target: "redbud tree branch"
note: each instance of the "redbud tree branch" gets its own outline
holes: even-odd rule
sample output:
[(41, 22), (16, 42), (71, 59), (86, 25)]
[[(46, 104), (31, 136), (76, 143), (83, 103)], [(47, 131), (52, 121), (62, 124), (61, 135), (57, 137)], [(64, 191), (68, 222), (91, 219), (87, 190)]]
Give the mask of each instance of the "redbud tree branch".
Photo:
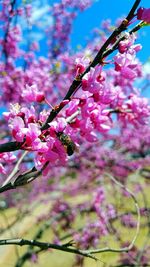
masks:
[[(89, 72), (91, 67), (94, 67), (99, 64), (102, 64), (104, 58), (105, 58), (112, 53), (117, 49), (120, 42), (125, 39), (125, 35), (124, 35), (117, 39), (117, 40), (111, 48), (107, 49), (110, 44), (112, 43), (114, 39), (120, 35), (120, 33), (127, 29), (128, 26), (128, 22), (134, 17), (134, 13), (140, 2), (140, 0), (136, 0), (128, 15), (125, 20), (123, 20), (119, 27), (114, 30), (113, 32), (100, 49), (99, 51), (91, 63), (84, 72), (85, 73), (81, 74), (79, 79), (75, 78), (63, 100), (70, 100), (70, 98), (74, 93), (81, 85), (82, 79), (85, 74)], [(23, 143), (21, 143), (14, 141), (16, 142), (11, 142), (5, 143), (0, 145), (0, 153), (14, 151), (21, 149), (21, 147)], [(58, 114), (62, 109), (63, 107), (59, 104), (57, 109), (52, 109), (46, 121), (41, 128), (41, 130), (45, 130), (45, 129), (49, 128), (49, 123), (53, 121)], [(138, 23), (134, 28), (129, 31), (129, 34), (133, 34), (132, 33), (137, 31), (143, 26), (143, 22)]]
[[(39, 239), (41, 238), (44, 233), (47, 229), (50, 229), (50, 226), (55, 222), (67, 215), (70, 212), (64, 212), (62, 213), (64, 214), (60, 213), (48, 220), (46, 220), (46, 222), (39, 228), (38, 229), (33, 238), (34, 240)], [(33, 254), (37, 254), (36, 255), (43, 251), (43, 249), (36, 250), (32, 248), (34, 247), (32, 246), (28, 246), (27, 250), (17, 261), (15, 267), (22, 267), (26, 261), (30, 259), (31, 258)]]
[[(109, 45), (111, 44), (120, 33), (127, 29), (129, 21), (131, 21), (135, 14), (134, 14), (141, 0), (136, 0), (128, 14), (126, 18), (126, 19), (123, 20), (119, 27), (114, 30), (110, 36), (103, 45), (100, 49), (91, 63), (84, 72), (84, 73), (80, 75), (79, 79), (75, 78), (70, 87), (66, 95), (63, 100), (70, 100), (70, 98), (74, 93), (79, 86), (81, 85), (82, 79), (85, 74), (89, 72), (91, 67), (94, 67), (99, 64), (102, 64), (104, 57), (104, 53)], [(57, 115), (61, 110), (63, 107), (59, 105), (58, 109), (52, 109), (52, 110), (44, 125), (43, 125), (41, 129), (43, 130), (49, 128), (49, 124)], [(116, 49), (118, 48), (116, 46), (114, 50), (112, 49), (111, 53)], [(121, 42), (124, 38), (121, 37)], [(120, 40), (118, 43), (119, 44)]]
[[(119, 27), (114, 30), (110, 36), (102, 46), (97, 54), (93, 60), (84, 72), (84, 73), (81, 74), (79, 78), (75, 78), (72, 83), (67, 93), (63, 99), (64, 100), (70, 100), (71, 97), (81, 85), (82, 79), (83, 78), (85, 74), (89, 72), (91, 67), (94, 67), (99, 64), (103, 64), (103, 59), (117, 49), (120, 42), (121, 41), (125, 39), (125, 36), (121, 36), (111, 48), (107, 49), (109, 45), (113, 43), (113, 42), (123, 31), (127, 29), (129, 23), (135, 15), (135, 12), (141, 0), (136, 0), (133, 5), (127, 16), (122, 22)], [(0, 153), (14, 151), (20, 149), (23, 143), (15, 142), (7, 142), (9, 143), (1, 144), (0, 147)], [(49, 123), (53, 121), (58, 114), (63, 108), (62, 104), (57, 106), (59, 107), (52, 109), (46, 121), (41, 128), (41, 130), (44, 130), (50, 127)], [(137, 31), (142, 27), (142, 22), (138, 24), (133, 28), (133, 29), (129, 31), (129, 35), (130, 34)]]
[[(69, 214), (69, 211), (57, 214), (56, 216), (48, 220), (47, 219), (38, 230), (32, 239), (37, 240), (35, 239), (40, 239), (46, 230), (48, 230), (52, 224), (54, 222), (62, 218), (68, 214)], [(37, 255), (43, 251), (42, 249), (34, 250), (36, 249), (32, 246), (28, 246), (27, 250), (17, 261), (15, 267), (22, 267), (25, 263), (27, 260), (31, 259), (32, 255), (35, 254)], [(123, 216), (126, 214), (128, 214), (128, 212), (118, 215), (120, 216), (117, 215), (115, 218), (111, 219), (110, 218), (110, 222), (122, 217)], [(67, 234), (61, 238), (60, 239), (61, 241), (66, 239), (67, 238), (72, 238), (72, 233), (68, 233), (70, 234)], [(92, 210), (90, 209), (86, 209), (82, 211), (80, 212), (92, 212)], [(78, 229), (78, 233), (80, 230), (80, 232), (85, 228), (83, 227), (82, 227)], [(132, 214), (136, 215), (136, 211), (133, 211)], [(70, 243), (71, 245), (71, 242)]]
[(20, 164), (21, 164), (25, 156), (27, 155), (28, 151), (24, 151), (20, 158), (18, 160), (12, 171), (4, 182), (2, 186), (4, 186), (9, 183), (12, 179), (19, 171)]
[[(48, 164), (48, 162), (46, 163), (42, 169), (43, 170), (37, 171), (35, 167), (34, 167), (26, 172), (22, 174), (16, 175), (19, 169), (19, 167), (24, 158), (28, 152), (29, 151), (25, 151), (17, 162), (15, 166), (10, 174), (4, 182), (1, 188), (0, 189), (0, 193), (13, 189), (17, 189), (15, 188), (29, 183), (38, 177), (42, 174), (42, 172)], [(77, 110), (76, 112), (66, 119), (66, 122), (69, 123), (80, 113), (80, 110)]]
[[(82, 73), (79, 80), (75, 78), (68, 91), (64, 99), (65, 101), (66, 99), (70, 100), (70, 98), (76, 90), (81, 85), (82, 79), (85, 74), (90, 71), (90, 68), (95, 66), (98, 64), (102, 64), (103, 59), (108, 55), (118, 48), (119, 42), (126, 38), (125, 37), (125, 36), (118, 38), (117, 42), (111, 48), (107, 50), (107, 48), (119, 34), (123, 31), (128, 27), (128, 23), (134, 16), (135, 11), (138, 6), (140, 2), (140, 0), (136, 0), (125, 20), (123, 20), (119, 27), (114, 30), (113, 32), (100, 49), (99, 51), (92, 62), (87, 68), (83, 74)], [(39, 171), (38, 172), (34, 166), (33, 169), (28, 171), (25, 173), (18, 176), (13, 183), (3, 184), (5, 185), (0, 188), (0, 193), (11, 189), (14, 189), (19, 186), (24, 185), (30, 182), (38, 177), (42, 172), (42, 170)], [(7, 142), (9, 143), (1, 144), (0, 147), (0, 153), (14, 151), (20, 149), (23, 143), (15, 142)], [(63, 108), (62, 105), (58, 105), (58, 109), (52, 109), (48, 118), (45, 123), (41, 128), (41, 130), (47, 129), (49, 127), (49, 123), (54, 119), (61, 110)], [(130, 34), (135, 31), (139, 30), (142, 24), (138, 24), (138, 26), (136, 26), (129, 32)]]
[(39, 171), (34, 167), (26, 172), (23, 173), (17, 176), (14, 181), (12, 181), (6, 184), (0, 188), (0, 193), (13, 189), (15, 189), (20, 186), (25, 185), (31, 182), (41, 175), (43, 170), (44, 170), (45, 167), (44, 165), (44, 168), (43, 168), (40, 170)]
[[(27, 245), (41, 248), (42, 250), (53, 249), (59, 250), (62, 251), (71, 253), (80, 255), (86, 257), (88, 257), (95, 260), (98, 260), (95, 256), (91, 255), (90, 252), (82, 250), (77, 249), (75, 248), (71, 248), (67, 247), (67, 244), (61, 245), (54, 244), (45, 242), (40, 242), (35, 240), (17, 239), (2, 239), (4, 240), (0, 240), (0, 246), (5, 245), (14, 245), (23, 246)], [(69, 243), (68, 244), (69, 246)]]
[[(19, 142), (15, 141), (13, 142), (9, 142), (2, 144), (0, 144), (0, 153), (15, 151), (21, 149), (21, 147), (23, 144), (23, 142)], [(81, 84), (81, 80), (85, 74), (89, 72), (89, 67), (85, 70), (84, 75), (83, 74), (80, 76), (80, 80), (74, 80), (67, 93), (63, 100), (69, 100), (70, 98), (76, 90)], [(55, 109), (52, 109), (48, 118), (44, 125), (41, 128), (41, 130), (47, 129), (49, 127), (48, 123), (52, 122), (53, 120), (63, 108), (62, 106), (58, 105), (58, 107), (55, 111)], [(107, 50), (103, 52), (103, 57), (102, 55), (101, 61), (116, 50), (117, 50), (119, 43), (125, 39), (126, 38), (125, 35), (124, 35), (117, 39), (117, 40), (112, 47)], [(138, 24), (132, 29), (129, 32), (130, 35), (135, 32), (142, 28), (143, 24), (143, 22), (141, 22)], [(99, 64), (100, 64), (100, 62), (96, 63)]]
[(1, 144), (0, 145), (0, 153), (8, 152), (15, 151), (20, 149), (23, 143), (14, 141), (15, 142), (9, 142)]

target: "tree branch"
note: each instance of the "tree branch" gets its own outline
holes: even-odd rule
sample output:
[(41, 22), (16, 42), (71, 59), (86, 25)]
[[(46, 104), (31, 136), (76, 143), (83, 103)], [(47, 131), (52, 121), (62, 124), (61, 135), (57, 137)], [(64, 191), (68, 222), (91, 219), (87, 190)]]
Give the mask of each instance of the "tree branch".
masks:
[(39, 171), (34, 167), (28, 171), (24, 173), (19, 175), (15, 180), (15, 181), (9, 183), (5, 185), (0, 188), (0, 193), (13, 189), (15, 189), (20, 186), (25, 185), (29, 183), (35, 179), (40, 175), (41, 175), (43, 169)]
[(28, 151), (24, 151), (23, 153), (17, 162), (15, 166), (12, 171), (8, 177), (4, 182), (2, 186), (6, 186), (5, 185), (9, 183), (7, 182), (10, 182), (12, 178), (16, 175), (19, 170), (19, 167), (25, 156), (27, 155)]
[[(75, 78), (72, 83), (66, 95), (63, 100), (70, 100), (70, 98), (76, 90), (81, 85), (82, 79), (85, 74), (89, 72), (91, 67), (95, 67), (98, 64), (102, 63), (103, 59), (106, 55), (104, 53), (109, 45), (113, 42), (116, 37), (127, 28), (129, 21), (134, 17), (134, 13), (138, 6), (141, 1), (142, 0), (136, 0), (126, 18), (126, 19), (123, 20), (119, 27), (114, 30), (110, 36), (103, 45), (91, 63), (84, 72), (84, 73), (81, 74), (79, 78)], [(44, 124), (41, 128), (41, 130), (45, 130), (45, 129), (49, 128), (49, 126), (48, 124), (53, 121), (53, 120), (61, 110), (62, 110), (63, 106), (59, 105), (57, 109), (52, 109), (49, 115), (49, 116)], [(111, 51), (111, 52), (112, 53), (114, 50)], [(123, 40), (122, 38), (121, 40)]]
[[(89, 72), (91, 67), (95, 67), (98, 64), (102, 63), (103, 59), (117, 49), (120, 42), (121, 41), (125, 39), (125, 36), (121, 36), (110, 49), (107, 50), (107, 48), (117, 36), (127, 28), (129, 20), (130, 22), (133, 17), (134, 17), (134, 13), (138, 6), (141, 1), (142, 0), (136, 0), (126, 18), (122, 22), (119, 27), (114, 30), (110, 36), (103, 45), (91, 63), (87, 68), (81, 75), (79, 79), (74, 79), (67, 93), (63, 99), (64, 100), (70, 100), (70, 98), (74, 93), (81, 85), (82, 79), (85, 74)], [(0, 153), (14, 151), (20, 149), (22, 145), (22, 143), (14, 142), (8, 142), (10, 143), (1, 144), (0, 147)], [(45, 130), (49, 127), (49, 123), (53, 121), (53, 120), (63, 108), (65, 106), (61, 105), (58, 105), (58, 107), (51, 110), (51, 111), (46, 121), (41, 128), (41, 130)], [(142, 26), (142, 22), (138, 23), (133, 29), (129, 31), (129, 34), (132, 34), (134, 32), (138, 31)]]
[(0, 145), (0, 153), (8, 152), (15, 151), (20, 149), (23, 143), (20, 143), (15, 141), (13, 142), (9, 142), (1, 144)]
[(86, 257), (88, 257), (95, 260), (99, 260), (94, 256), (89, 253), (91, 252), (85, 251), (84, 251), (74, 248), (70, 248), (65, 245), (67, 244), (62, 245), (52, 244), (53, 243), (40, 242), (35, 240), (17, 239), (2, 239), (4, 240), (0, 240), (0, 246), (5, 245), (15, 245), (22, 246), (26, 245), (38, 247), (42, 249), (43, 250), (51, 249), (55, 249), (58, 250), (75, 254), (80, 255)]

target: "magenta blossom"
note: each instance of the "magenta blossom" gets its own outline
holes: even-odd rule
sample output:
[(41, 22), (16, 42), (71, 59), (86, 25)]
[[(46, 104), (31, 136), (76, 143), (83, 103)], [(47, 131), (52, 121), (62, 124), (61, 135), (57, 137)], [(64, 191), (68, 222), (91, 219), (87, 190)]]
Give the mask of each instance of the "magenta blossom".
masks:
[(38, 89), (36, 84), (30, 86), (29, 85), (25, 85), (27, 86), (22, 90), (22, 96), (24, 99), (25, 100), (28, 102), (42, 102), (45, 98), (44, 93), (40, 91), (38, 90), (40, 89)]
[(12, 130), (12, 135), (15, 139), (15, 140), (19, 142), (23, 142), (27, 128), (25, 128), (25, 126), (24, 122), (22, 118), (17, 116), (18, 117), (16, 117), (10, 121), (9, 126)]
[(119, 43), (119, 51), (121, 54), (127, 51), (132, 54), (135, 52), (137, 52), (142, 49), (142, 46), (139, 44), (134, 45), (134, 43), (136, 39), (136, 35), (133, 33), (130, 35), (129, 33), (125, 33), (125, 39)]
[(85, 74), (82, 80), (82, 89), (85, 91), (89, 91), (91, 93), (96, 93), (103, 89), (103, 83), (105, 80), (105, 75), (102, 71), (102, 67), (100, 66), (96, 66), (95, 68), (91, 68), (89, 73)]
[(41, 130), (40, 130), (38, 125), (34, 123), (29, 123), (28, 126), (28, 128), (26, 132), (26, 140), (24, 145), (27, 149), (36, 150), (39, 152), (43, 153), (47, 151), (48, 149), (47, 143), (46, 142), (42, 142), (39, 137), (41, 133)]
[(122, 54), (118, 53), (114, 58), (115, 64), (115, 70), (120, 73), (122, 77), (128, 79), (133, 80), (140, 75), (139, 67), (140, 67), (139, 63), (135, 56), (135, 53), (132, 54), (128, 52)]
[(139, 8), (137, 12), (137, 19), (142, 20), (147, 23), (150, 23), (150, 8)]
[(76, 68), (77, 72), (76, 75), (78, 75), (84, 72), (88, 65), (89, 65), (90, 61), (88, 58), (78, 58), (75, 60), (76, 64)]

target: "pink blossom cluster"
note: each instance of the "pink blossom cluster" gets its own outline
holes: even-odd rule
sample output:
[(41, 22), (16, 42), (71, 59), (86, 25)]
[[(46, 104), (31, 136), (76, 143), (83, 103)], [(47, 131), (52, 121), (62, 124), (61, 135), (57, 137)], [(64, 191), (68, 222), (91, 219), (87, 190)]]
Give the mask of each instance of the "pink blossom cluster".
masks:
[[(59, 221), (59, 227), (60, 227), (64, 230), (68, 228), (69, 228), (70, 225), (74, 222), (75, 218), (75, 210), (71, 208), (67, 202), (63, 202), (59, 200), (56, 200), (53, 205), (51, 211), (52, 216), (60, 216)], [(55, 226), (56, 225), (52, 226), (55, 227)], [(61, 214), (62, 216), (59, 215)]]
[(13, 138), (18, 142), (22, 142), (21, 149), (31, 151), (37, 151), (37, 155), (35, 159), (36, 168), (40, 168), (47, 162), (53, 163), (59, 160), (62, 162), (66, 162), (67, 155), (63, 146), (60, 141), (57, 137), (57, 133), (61, 132), (65, 129), (66, 124), (65, 120), (60, 118), (56, 123), (51, 123), (51, 128), (46, 131), (41, 131), (40, 127), (46, 118), (47, 116), (46, 112), (41, 112), (37, 118), (34, 107), (32, 105), (29, 109), (25, 107), (21, 108), (18, 104), (10, 106), (10, 112), (4, 112), (5, 117), (8, 121), (9, 127), (12, 133)]
[[(4, 104), (5, 103), (11, 103), (9, 102), (18, 103), (16, 102), (22, 103), (26, 103), (26, 105), (32, 102), (42, 102), (47, 94), (47, 92), (52, 92), (52, 84), (53, 80), (49, 73), (51, 68), (49, 64), (47, 59), (41, 57), (38, 61), (36, 59), (32, 61), (33, 62), (28, 65), (28, 67), (25, 71), (20, 67), (16, 67), (13, 61), (9, 59), (6, 66), (3, 62), (0, 66), (1, 75), (1, 79), (0, 83), (3, 88), (3, 94), (1, 98)], [(56, 99), (56, 93), (51, 93), (51, 104), (53, 104)], [(9, 73), (9, 75), (6, 74)]]
[(96, 222), (91, 222), (86, 224), (83, 229), (82, 234), (77, 233), (75, 234), (74, 235), (74, 239), (77, 243), (82, 249), (88, 249), (90, 247), (97, 247), (103, 234), (102, 231), (102, 225), (98, 221)]
[(21, 40), (21, 29), (18, 25), (16, 26), (15, 26), (8, 31), (7, 35), (7, 39), (2, 41), (1, 40), (1, 45), (2, 45), (5, 51), (6, 55), (12, 58), (16, 58), (20, 57), (22, 52), (21, 51), (18, 46), (18, 44)]
[(39, 91), (36, 85), (34, 85), (30, 86), (26, 85), (26, 89), (25, 87), (22, 91), (22, 96), (25, 101), (30, 102), (41, 102), (45, 100), (45, 98), (44, 93)]
[(114, 206), (110, 204), (106, 208), (105, 206), (105, 202), (106, 198), (105, 194), (104, 189), (103, 187), (99, 187), (95, 193), (93, 200), (92, 209), (97, 212), (96, 213), (98, 217), (98, 220), (89, 222), (85, 225), (83, 230), (81, 234), (79, 233), (75, 233), (74, 236), (75, 240), (78, 244), (78, 245), (84, 249), (88, 249), (90, 247), (95, 247), (99, 245), (100, 239), (104, 236), (108, 234), (108, 230), (107, 226), (108, 226), (109, 219), (115, 218), (116, 214)]
[(137, 222), (136, 222), (131, 214), (126, 214), (124, 215), (123, 215), (121, 219), (121, 223), (125, 226), (129, 228), (133, 228), (136, 227)]

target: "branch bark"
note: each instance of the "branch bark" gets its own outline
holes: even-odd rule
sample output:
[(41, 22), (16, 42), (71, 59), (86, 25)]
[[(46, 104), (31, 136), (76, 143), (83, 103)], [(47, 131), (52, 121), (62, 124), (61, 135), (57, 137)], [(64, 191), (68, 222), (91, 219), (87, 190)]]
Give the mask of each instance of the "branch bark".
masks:
[(0, 246), (5, 245), (13, 245), (24, 246), (26, 245), (38, 247), (42, 249), (42, 250), (53, 249), (59, 250), (62, 251), (71, 253), (80, 255), (86, 257), (88, 257), (95, 260), (99, 260), (94, 256), (89, 253), (91, 252), (81, 250), (74, 248), (70, 248), (65, 245), (67, 244), (62, 245), (52, 244), (53, 243), (40, 242), (35, 240), (17, 239), (2, 239), (4, 240), (0, 240)]

